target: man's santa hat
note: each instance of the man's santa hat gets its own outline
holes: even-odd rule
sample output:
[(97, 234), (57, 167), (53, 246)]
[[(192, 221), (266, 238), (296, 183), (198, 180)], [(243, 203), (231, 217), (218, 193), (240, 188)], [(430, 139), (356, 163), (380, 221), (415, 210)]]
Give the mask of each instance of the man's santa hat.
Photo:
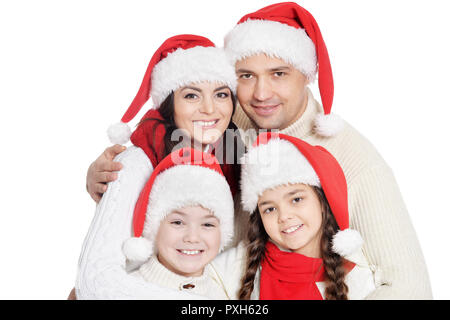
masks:
[(328, 137), (333, 136), (343, 128), (343, 121), (337, 115), (331, 114), (334, 90), (332, 70), (326, 46), (317, 23), (312, 15), (306, 10), (293, 2), (285, 2), (271, 5), (263, 8), (253, 13), (248, 14), (241, 18), (236, 26), (225, 36), (225, 49), (231, 60), (233, 65), (238, 61), (251, 56), (263, 53), (271, 57), (279, 58), (290, 64), (304, 74), (309, 81), (313, 81), (318, 71), (318, 81), (324, 112), (316, 118), (315, 129), (317, 134)]
[(166, 40), (156, 51), (150, 61), (139, 90), (131, 104), (119, 123), (112, 125), (108, 130), (108, 135), (112, 143), (124, 144), (128, 141), (131, 134), (131, 131), (127, 123), (132, 120), (151, 96), (154, 104), (152, 108), (157, 109), (166, 98), (174, 91), (186, 85), (205, 81), (212, 82), (222, 83), (230, 88), (233, 93), (235, 93), (236, 85), (236, 77), (234, 68), (229, 62), (222, 48), (218, 48), (207, 38), (195, 35), (184, 34), (172, 37)]
[(230, 189), (217, 160), (214, 156), (195, 149), (186, 147), (173, 152), (163, 159), (154, 170), (139, 197), (135, 207), (133, 219), (133, 228), (134, 236), (124, 242), (122, 250), (129, 261), (140, 262), (146, 261), (154, 252), (154, 243), (161, 221), (174, 210), (190, 206), (200, 206), (211, 211), (220, 220), (221, 240), (220, 251), (232, 240), (234, 227), (234, 205)]
[(282, 185), (301, 183), (322, 188), (340, 230), (335, 235), (333, 241), (333, 251), (344, 257), (358, 250), (362, 245), (362, 239), (358, 231), (349, 229), (349, 217), (346, 179), (340, 166), (336, 160), (327, 150), (320, 146), (313, 146), (297, 138), (282, 134), (265, 132), (259, 135), (253, 146), (243, 158), (241, 181), (242, 199), (243, 208), (253, 214), (256, 208), (259, 196), (266, 190)]

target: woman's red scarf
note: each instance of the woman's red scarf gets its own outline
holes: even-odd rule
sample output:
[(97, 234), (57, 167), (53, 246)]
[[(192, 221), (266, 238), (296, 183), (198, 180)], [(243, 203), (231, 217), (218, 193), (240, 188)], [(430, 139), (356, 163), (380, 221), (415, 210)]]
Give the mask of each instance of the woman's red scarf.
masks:
[[(131, 136), (130, 139), (133, 144), (143, 150), (149, 158), (154, 169), (164, 158), (165, 151), (164, 138), (166, 132), (164, 124), (160, 121), (165, 121), (158, 110), (151, 109), (142, 118), (141, 122)], [(232, 164), (221, 164), (222, 171), (229, 185), (233, 195), (235, 195), (239, 187), (239, 177), (237, 177), (233, 169)], [(214, 148), (212, 152), (214, 154)]]
[(261, 264), (260, 295), (260, 300), (323, 300), (322, 296), (316, 284), (318, 282), (325, 280), (325, 274), (323, 266), (323, 260), (319, 258), (311, 258), (297, 253), (281, 251), (276, 245), (269, 241), (266, 243), (265, 256)]

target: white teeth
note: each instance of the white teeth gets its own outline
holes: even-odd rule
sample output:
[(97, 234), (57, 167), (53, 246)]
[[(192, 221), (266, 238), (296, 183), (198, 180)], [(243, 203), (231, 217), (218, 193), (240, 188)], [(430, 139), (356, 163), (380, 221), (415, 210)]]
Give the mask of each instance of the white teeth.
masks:
[(195, 250), (191, 251), (185, 250), (180, 250), (183, 254), (192, 255), (199, 254), (200, 252), (200, 250)]
[(212, 120), (214, 121), (194, 121), (194, 124), (200, 126), (211, 126), (215, 124), (216, 122), (216, 120)]
[(296, 225), (298, 226), (294, 226), (286, 230), (283, 231), (286, 233), (291, 233), (295, 231), (301, 227), (303, 225)]

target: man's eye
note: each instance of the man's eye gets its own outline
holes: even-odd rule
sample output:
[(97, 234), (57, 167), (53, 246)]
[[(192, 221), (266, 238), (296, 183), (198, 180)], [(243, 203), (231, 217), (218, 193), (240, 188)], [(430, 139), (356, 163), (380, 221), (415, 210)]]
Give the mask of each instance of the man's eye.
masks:
[(273, 74), (277, 77), (281, 77), (285, 75), (285, 72), (283, 72), (279, 71), (281, 72), (276, 72)]
[(252, 77), (252, 75), (250, 74), (242, 74), (241, 73), (240, 78), (245, 79), (251, 79)]

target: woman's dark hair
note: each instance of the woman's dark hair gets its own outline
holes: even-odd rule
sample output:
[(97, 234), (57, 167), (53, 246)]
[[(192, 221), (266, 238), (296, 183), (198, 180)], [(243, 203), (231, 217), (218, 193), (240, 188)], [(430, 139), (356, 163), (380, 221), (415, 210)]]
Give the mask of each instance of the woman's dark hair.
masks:
[[(323, 191), (321, 188), (312, 186), (313, 190), (317, 196), (321, 204), (322, 214), (322, 234), (320, 246), (326, 278), (325, 300), (347, 300), (348, 288), (345, 282), (346, 271), (344, 267), (344, 261), (341, 256), (333, 252), (332, 247), (332, 240), (339, 228)], [(264, 228), (258, 208), (250, 215), (249, 223), (247, 257), (246, 269), (241, 281), (241, 287), (239, 293), (239, 299), (244, 300), (249, 300), (254, 287), (254, 282), (256, 274), (265, 256), (265, 247), (269, 237)]]

